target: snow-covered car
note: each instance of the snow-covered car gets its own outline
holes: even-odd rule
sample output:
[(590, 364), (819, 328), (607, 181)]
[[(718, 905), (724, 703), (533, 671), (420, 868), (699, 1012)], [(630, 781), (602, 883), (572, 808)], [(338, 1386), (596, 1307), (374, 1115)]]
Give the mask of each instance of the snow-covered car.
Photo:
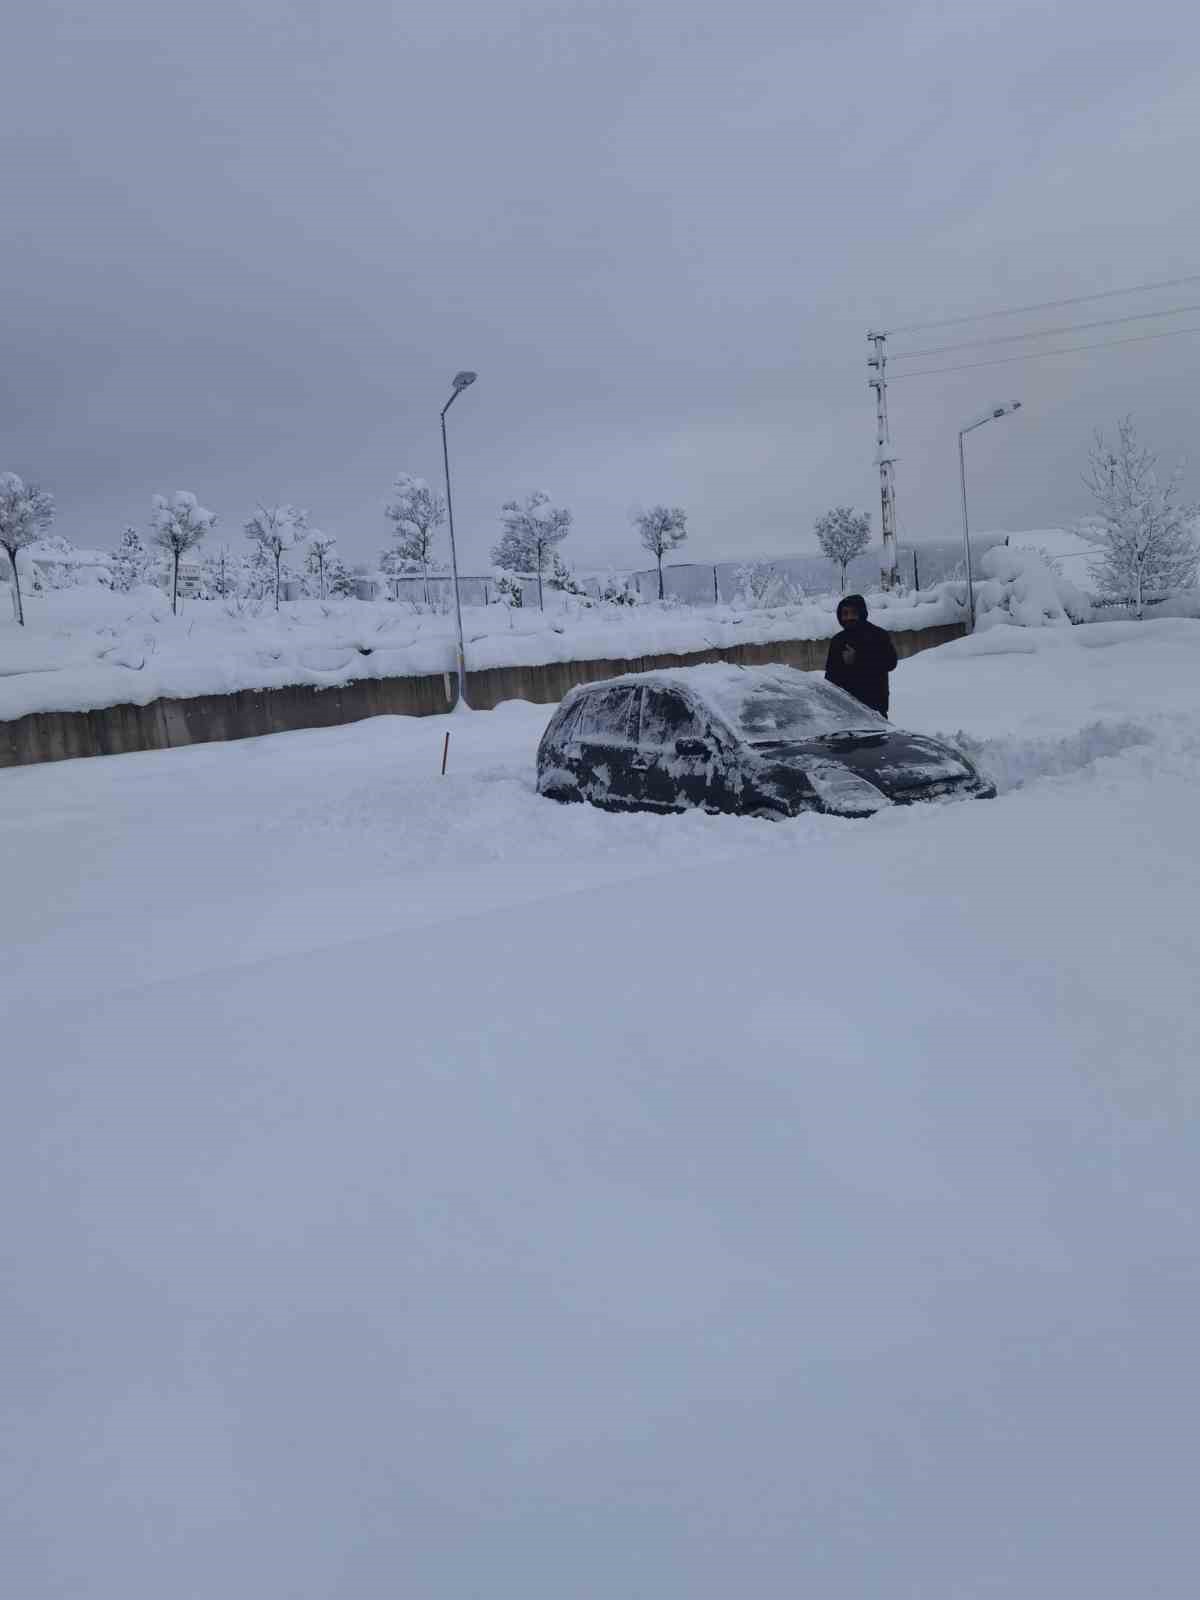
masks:
[(868, 816), (890, 805), (937, 800), (993, 797), (995, 789), (962, 753), (934, 739), (896, 729), (888, 721), (818, 675), (786, 667), (714, 664), (637, 674), (580, 686), (566, 696), (544, 732), (538, 751), (537, 791), (558, 801), (585, 801), (611, 809), (678, 811), (691, 807), (773, 817), (816, 811), (849, 817)]

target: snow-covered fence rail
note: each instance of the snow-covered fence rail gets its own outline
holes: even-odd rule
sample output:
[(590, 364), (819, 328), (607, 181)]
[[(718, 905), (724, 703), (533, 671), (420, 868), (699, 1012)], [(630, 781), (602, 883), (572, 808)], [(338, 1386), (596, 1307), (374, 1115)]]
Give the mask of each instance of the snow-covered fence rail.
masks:
[[(349, 723), (376, 715), (433, 715), (451, 710), (455, 691), (450, 674), (364, 678), (326, 687), (304, 684), (174, 699), (161, 697), (144, 705), (122, 704), (89, 711), (39, 712), (0, 722), (0, 768), (72, 758), (154, 750)], [(510, 698), (551, 705), (577, 684), (633, 672), (723, 660), (742, 664), (785, 663), (810, 671), (824, 667), (828, 639), (799, 639), (743, 644), (686, 654), (657, 654), (628, 659), (594, 659), (496, 667), (468, 673), (468, 697), (472, 706), (485, 711)], [(907, 657), (962, 635), (963, 625), (955, 623), (890, 634), (900, 657)]]

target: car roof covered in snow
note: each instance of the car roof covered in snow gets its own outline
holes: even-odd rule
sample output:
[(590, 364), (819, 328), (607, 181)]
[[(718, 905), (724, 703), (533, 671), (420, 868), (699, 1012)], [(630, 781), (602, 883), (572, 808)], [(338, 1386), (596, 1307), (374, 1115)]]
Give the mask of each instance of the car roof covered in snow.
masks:
[[(638, 685), (686, 690), (743, 735), (762, 737), (776, 731), (794, 737), (816, 737), (823, 733), (884, 722), (882, 717), (815, 673), (783, 665), (743, 666), (719, 661), (683, 668), (657, 669), (579, 686), (572, 692), (571, 699), (586, 691)], [(775, 729), (770, 707), (787, 704), (790, 710)]]

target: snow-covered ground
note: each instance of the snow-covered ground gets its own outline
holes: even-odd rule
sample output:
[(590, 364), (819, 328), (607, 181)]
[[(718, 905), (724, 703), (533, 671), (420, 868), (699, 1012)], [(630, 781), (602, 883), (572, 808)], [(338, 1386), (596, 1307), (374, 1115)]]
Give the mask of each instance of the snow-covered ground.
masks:
[[(301, 601), (259, 610), (212, 601), (186, 601), (179, 616), (152, 587), (125, 594), (94, 587), (50, 591), (29, 600), (23, 629), (0, 603), (0, 721), (39, 711), (94, 709), (110, 705), (296, 684), (333, 685), (357, 679), (454, 671), (454, 618), (399, 602)], [(468, 670), (578, 659), (634, 659), (653, 653), (684, 653), (751, 642), (828, 637), (837, 630), (832, 601), (802, 603), (764, 610), (725, 605), (702, 608), (679, 605), (585, 606), (576, 599), (548, 591), (546, 612), (495, 605), (463, 610)], [(964, 607), (939, 590), (916, 595), (873, 598), (874, 620), (892, 629), (920, 628), (961, 619)]]
[(516, 704), (456, 719), (380, 719), (334, 730), (0, 772), (4, 1228), (7, 1255), (4, 1593), (26, 1600), (395, 1600), (618, 1600), (900, 1600), (1191, 1600), (1200, 1551), (1193, 1492), (1200, 1460), (1198, 1211), (1200, 625), (1182, 620), (984, 633), (900, 664), (892, 703), (899, 724), (962, 736), (1003, 787), (997, 801), (888, 812), (862, 823), (609, 815), (536, 797), (532, 755), (550, 709)]

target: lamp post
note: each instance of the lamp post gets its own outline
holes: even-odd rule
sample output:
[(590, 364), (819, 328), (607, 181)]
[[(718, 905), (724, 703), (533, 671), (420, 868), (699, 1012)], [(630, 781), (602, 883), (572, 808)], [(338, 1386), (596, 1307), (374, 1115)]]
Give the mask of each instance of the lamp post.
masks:
[(457, 675), (458, 693), (455, 710), (467, 710), (465, 655), (461, 602), (455, 540), (446, 426), (446, 413), (461, 391), (476, 381), (477, 373), (469, 371), (460, 371), (454, 376), (452, 393), (441, 411), (441, 420), (452, 572), (457, 628)]
[(1014, 401), (997, 406), (960, 430), (958, 436), (960, 464), (960, 478), (962, 501), (962, 514), (969, 623), (968, 632), (974, 632), (976, 619), (971, 550), (969, 535), (965, 464), (964, 439), (965, 435), (986, 423), (1012, 413), (1021, 408), (1021, 401)]

